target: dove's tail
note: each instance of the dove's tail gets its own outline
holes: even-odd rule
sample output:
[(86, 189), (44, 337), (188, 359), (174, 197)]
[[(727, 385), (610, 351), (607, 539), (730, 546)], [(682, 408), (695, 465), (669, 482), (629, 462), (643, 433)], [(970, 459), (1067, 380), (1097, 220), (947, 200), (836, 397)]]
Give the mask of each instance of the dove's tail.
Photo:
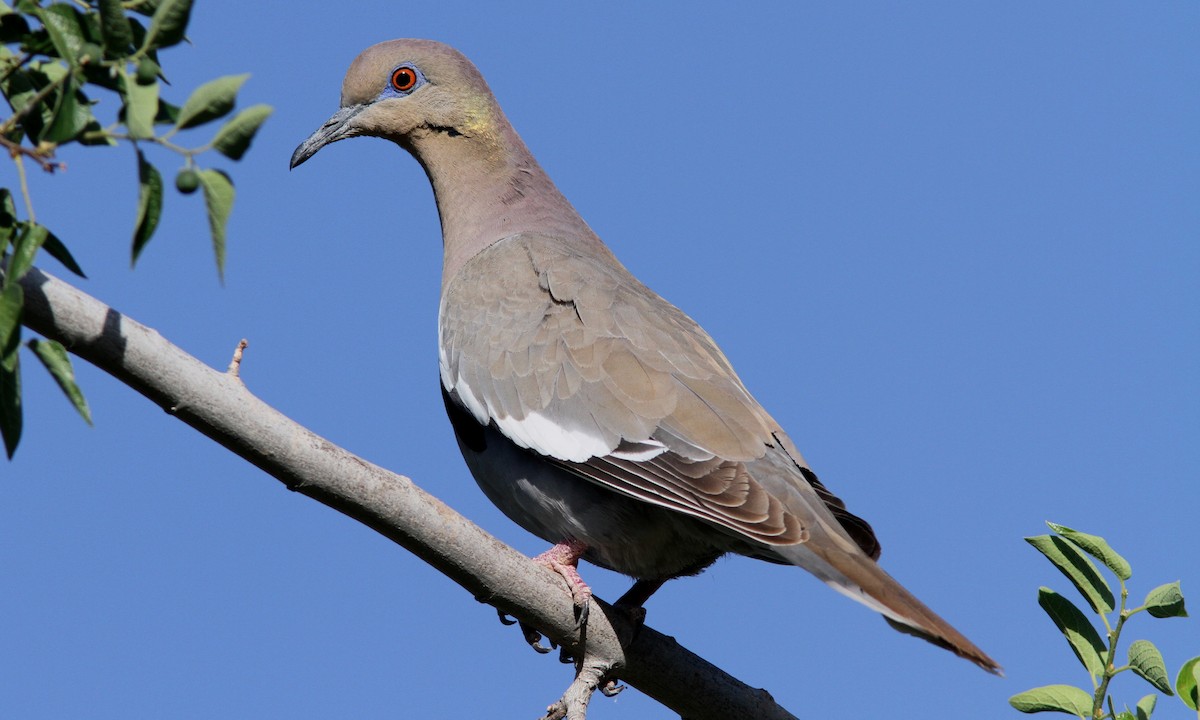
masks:
[(990, 673), (1003, 675), (1001, 667), (984, 652), (924, 604), (888, 574), (873, 560), (837, 532), (823, 532), (825, 528), (815, 527), (807, 542), (788, 546), (774, 546), (772, 550), (793, 564), (808, 570), (836, 590), (883, 614), (886, 621), (899, 631), (919, 637), (971, 661)]

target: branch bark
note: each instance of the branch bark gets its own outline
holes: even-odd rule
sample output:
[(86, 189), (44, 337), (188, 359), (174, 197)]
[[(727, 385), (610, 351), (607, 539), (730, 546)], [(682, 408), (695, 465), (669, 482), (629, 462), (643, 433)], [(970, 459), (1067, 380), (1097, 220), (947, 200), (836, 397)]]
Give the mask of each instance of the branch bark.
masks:
[[(530, 561), (403, 477), (376, 466), (314, 434), (255, 397), (235, 374), (216, 371), (167, 341), (159, 333), (123, 315), (72, 286), (35, 268), (20, 281), (25, 292), (24, 325), (63, 344), (69, 351), (114, 376), (170, 413), (295, 490), (363, 523), (417, 555), (483, 601), (541, 631), (577, 658), (583, 658), (571, 599), (558, 576)], [(796, 720), (763, 690), (754, 689), (679, 645), (676, 641), (645, 626), (635, 633), (626, 618), (599, 601), (586, 626), (586, 646), (589, 663), (599, 658), (613, 668), (613, 674), (690, 720), (729, 719)]]

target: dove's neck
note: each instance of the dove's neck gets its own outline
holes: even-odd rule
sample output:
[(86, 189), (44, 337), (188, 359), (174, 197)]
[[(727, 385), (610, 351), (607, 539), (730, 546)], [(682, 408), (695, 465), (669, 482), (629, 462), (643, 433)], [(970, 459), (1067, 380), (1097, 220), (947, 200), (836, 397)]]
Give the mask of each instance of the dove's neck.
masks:
[(444, 244), (443, 288), (467, 261), (499, 240), (523, 232), (536, 233), (559, 237), (568, 243), (602, 250), (603, 244), (552, 182), (500, 111), (496, 108), (488, 121), (459, 130), (439, 129), (413, 137), (409, 149), (424, 167), (433, 187), (441, 221)]

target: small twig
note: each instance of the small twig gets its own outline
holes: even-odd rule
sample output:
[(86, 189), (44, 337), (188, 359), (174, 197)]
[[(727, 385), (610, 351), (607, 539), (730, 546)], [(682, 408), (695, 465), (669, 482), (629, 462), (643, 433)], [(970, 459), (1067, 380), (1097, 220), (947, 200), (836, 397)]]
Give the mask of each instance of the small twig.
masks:
[[(574, 652), (578, 658), (575, 663), (576, 676), (561, 697), (547, 708), (547, 713), (539, 720), (586, 720), (588, 705), (593, 694), (598, 690), (606, 697), (614, 697), (626, 688), (617, 681), (616, 674), (624, 668), (624, 658), (610, 656), (594, 644), (587, 641), (588, 626), (584, 624), (580, 629), (578, 648)], [(625, 632), (618, 632), (620, 645), (627, 648), (636, 636), (638, 628), (623, 623), (618, 625)], [(614, 608), (602, 604), (606, 616)]]
[(48, 145), (48, 149), (38, 148), (31, 148), (9, 139), (5, 135), (0, 135), (0, 144), (6, 148), (14, 159), (21, 156), (28, 157), (35, 161), (43, 171), (51, 173), (60, 169), (66, 170), (66, 163), (50, 160), (53, 156), (53, 147)]
[(1108, 634), (1109, 645), (1107, 654), (1104, 658), (1105, 668), (1100, 684), (1096, 689), (1093, 698), (1093, 709), (1092, 716), (1098, 718), (1102, 716), (1103, 706), (1109, 684), (1115, 675), (1124, 668), (1115, 668), (1115, 659), (1120, 635), (1126, 621), (1132, 613), (1126, 611), (1128, 592), (1124, 580), (1120, 580), (1121, 587), (1120, 604), (1115, 625)]
[(558, 701), (548, 707), (546, 714), (540, 720), (586, 720), (588, 706), (593, 693), (603, 686), (607, 695), (611, 692), (612, 682), (606, 680), (605, 676), (611, 671), (611, 665), (605, 661), (593, 658), (581, 663), (574, 680)]
[(227, 369), (227, 374), (235, 378), (240, 378), (240, 366), (243, 358), (243, 354), (248, 345), (247, 339), (241, 339), (236, 347), (231, 361)]

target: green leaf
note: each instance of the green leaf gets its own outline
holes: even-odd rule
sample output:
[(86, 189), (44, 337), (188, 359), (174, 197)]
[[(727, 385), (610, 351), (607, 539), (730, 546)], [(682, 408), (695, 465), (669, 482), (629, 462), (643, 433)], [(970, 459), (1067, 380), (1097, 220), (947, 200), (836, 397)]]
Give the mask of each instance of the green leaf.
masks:
[(3, 439), (8, 459), (12, 458), (18, 445), (22, 429), (22, 417), (19, 362), (16, 361), (16, 354), (14, 354), (14, 364), (11, 369), (0, 366), (0, 435)]
[(1128, 660), (1133, 672), (1143, 678), (1157, 689), (1169, 695), (1173, 694), (1167, 675), (1166, 667), (1161, 654), (1153, 644), (1143, 639), (1132, 642), (1128, 650)]
[(159, 99), (159, 82), (139, 84), (134, 77), (126, 71), (122, 70), (125, 110), (124, 121), (131, 137), (139, 139), (153, 137), (155, 119), (158, 111)]
[(257, 104), (241, 111), (223, 125), (214, 138), (212, 144), (217, 151), (234, 160), (240, 160), (248, 148), (260, 126), (273, 113), (273, 108), (264, 104)]
[(163, 201), (163, 183), (161, 175), (157, 169), (146, 160), (142, 152), (137, 150), (139, 188), (138, 210), (133, 239), (131, 264), (135, 264), (142, 251), (153, 235), (160, 218)]
[(179, 107), (164, 100), (160, 97), (158, 105), (158, 111), (155, 117), (154, 121), (156, 125), (175, 125), (180, 111)]
[(143, 49), (162, 48), (169, 47), (177, 44), (184, 39), (187, 25), (189, 21), (192, 4), (192, 0), (161, 0), (154, 11), (142, 45)]
[[(34, 67), (13, 71), (4, 88), (4, 94), (15, 113), (22, 113), (39, 91), (49, 80), (34, 62)], [(20, 126), (29, 137), (38, 137), (44, 126), (44, 120), (50, 117), (49, 111), (44, 105), (40, 108), (30, 108), (21, 121)]]
[(1121, 580), (1128, 580), (1131, 576), (1131, 566), (1124, 558), (1113, 550), (1102, 537), (1080, 532), (1058, 524), (1047, 522), (1048, 526), (1057, 533), (1064, 537), (1103, 563)]
[(228, 175), (218, 170), (205, 169), (198, 172), (205, 199), (213, 245), (219, 275), (223, 282), (223, 274), (225, 259), (226, 226), (235, 197), (234, 187)]
[(10, 11), (7, 13), (0, 13), (0, 42), (7, 44), (23, 42), (30, 33), (30, 28), (28, 22), (23, 16)]
[(16, 235), (18, 229), (18, 225), (14, 201), (11, 192), (8, 188), (0, 188), (0, 256), (4, 253), (8, 245)]
[(87, 277), (72, 255), (60, 239), (51, 232), (47, 230), (47, 236), (43, 244), (43, 249), (52, 257), (62, 264), (66, 269), (80, 277), (85, 278)]
[(227, 114), (233, 109), (239, 89), (248, 78), (248, 74), (224, 76), (205, 83), (195, 89), (181, 108), (176, 123), (176, 129), (184, 129), (197, 126), (221, 117)]
[(1024, 538), (1027, 542), (1044, 555), (1070, 580), (1084, 597), (1096, 613), (1111, 613), (1114, 608), (1114, 596), (1109, 586), (1090, 559), (1073, 544), (1059, 537), (1046, 535)]
[(1115, 720), (1137, 720), (1133, 714), (1127, 710), (1121, 712), (1116, 714)]
[(45, 8), (36, 8), (32, 12), (42, 23), (59, 56), (73, 67), (77, 65), (80, 54), (86, 41), (78, 13), (71, 5), (64, 3), (56, 3)]
[(33, 264), (34, 257), (46, 239), (48, 232), (44, 227), (35, 223), (25, 223), (14, 245), (14, 249), (4, 278), (4, 284), (6, 288), (17, 283), (25, 274)]
[(1149, 720), (1156, 705), (1157, 696), (1152, 693), (1141, 698), (1136, 705), (1136, 712), (1137, 720)]
[(88, 125), (92, 118), (89, 106), (78, 102), (76, 81), (72, 76), (57, 92), (57, 101), (51, 122), (43, 130), (40, 136), (40, 140), (57, 144), (63, 144), (75, 138)]
[(133, 37), (131, 27), (120, 0), (99, 0), (99, 7), (101, 22), (101, 30), (107, 56), (114, 59), (123, 58), (130, 54)]
[(1157, 618), (1176, 617), (1187, 617), (1187, 614), (1179, 581), (1162, 585), (1149, 592), (1143, 604), (1149, 614)]
[(22, 428), (22, 417), (20, 383), (19, 349), (21, 328), (20, 321), (23, 302), (23, 291), (19, 284), (13, 283), (0, 292), (0, 435), (3, 439), (7, 455), (11, 459), (19, 442)]
[(20, 341), (21, 317), (23, 305), (23, 290), (17, 282), (6, 286), (0, 294), (0, 369), (10, 371), (16, 366)]
[(92, 422), (89, 408), (85, 399), (75, 380), (73, 369), (68, 355), (64, 347), (56, 341), (34, 339), (29, 341), (28, 345), (50, 373), (69, 400), (86, 422), (91, 426)]
[(1067, 713), (1082, 718), (1089, 718), (1092, 711), (1093, 699), (1091, 695), (1076, 687), (1065, 685), (1050, 685), (1032, 689), (1013, 696), (1008, 700), (1011, 706), (1024, 713), (1033, 713), (1047, 711)]
[(1200, 656), (1191, 659), (1184, 663), (1176, 677), (1175, 688), (1181, 700), (1192, 710), (1200, 710)]
[(1104, 672), (1104, 655), (1106, 651), (1105, 645), (1094, 627), (1079, 609), (1065, 597), (1046, 587), (1041, 587), (1038, 594), (1038, 603), (1049, 616), (1066, 638), (1077, 657), (1093, 677), (1101, 677)]
[(129, 9), (137, 13), (147, 16), (152, 16), (156, 11), (160, 3), (160, 0), (141, 0), (141, 2), (134, 2)]

